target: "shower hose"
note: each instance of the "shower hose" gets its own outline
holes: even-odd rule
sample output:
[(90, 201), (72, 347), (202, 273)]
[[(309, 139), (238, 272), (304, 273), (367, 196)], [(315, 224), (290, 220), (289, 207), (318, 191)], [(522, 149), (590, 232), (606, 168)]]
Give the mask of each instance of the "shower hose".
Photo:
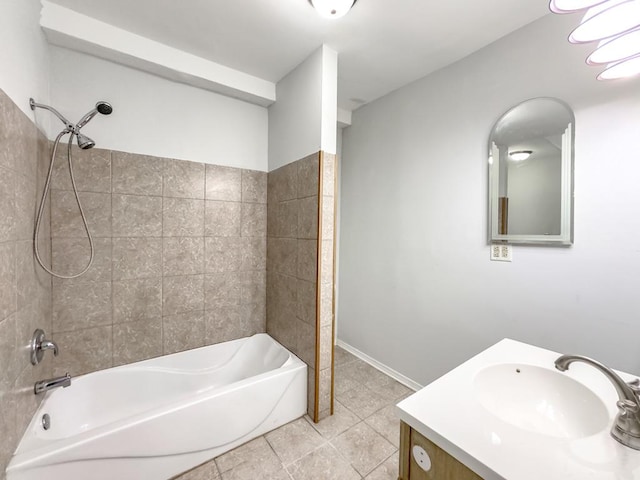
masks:
[[(79, 277), (88, 271), (92, 264), (94, 257), (94, 243), (88, 227), (87, 221), (80, 201), (74, 175), (72, 163), (72, 146), (74, 133), (65, 129), (56, 138), (52, 151), (50, 164), (44, 189), (37, 215), (34, 236), (34, 251), (36, 259), (42, 268), (51, 275), (57, 278), (64, 279), (73, 279)], [(61, 139), (68, 133), (70, 134), (68, 146), (67, 157), (71, 181), (74, 194), (88, 239), (90, 247), (90, 258), (85, 268), (79, 273), (72, 275), (64, 275), (56, 273), (46, 266), (42, 260), (39, 252), (38, 239), (40, 227), (42, 220), (46, 200), (49, 193), (53, 169), (57, 150)]]

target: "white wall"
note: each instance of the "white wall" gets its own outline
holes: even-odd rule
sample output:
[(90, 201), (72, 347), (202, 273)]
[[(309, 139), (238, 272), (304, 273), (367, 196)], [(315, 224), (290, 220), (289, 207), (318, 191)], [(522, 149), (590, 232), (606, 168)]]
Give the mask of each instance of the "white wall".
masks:
[(322, 46), (276, 84), (276, 102), (269, 107), (269, 172), (323, 149), (331, 153), (336, 153), (337, 97), (337, 54), (326, 46)]
[[(505, 336), (560, 351), (589, 355), (620, 369), (640, 372), (640, 297), (637, 286), (640, 269), (640, 175), (638, 121), (640, 117), (640, 78), (618, 83), (596, 82), (597, 69), (583, 64), (590, 47), (570, 46), (565, 39), (579, 18), (549, 15), (447, 68), (426, 77), (354, 112), (353, 125), (345, 130), (343, 143), (338, 338), (423, 385)], [(551, 96), (566, 100), (576, 113), (575, 192), (575, 245), (569, 248), (514, 246), (513, 263), (490, 262), (487, 235), (487, 139), (493, 124), (509, 107), (536, 96)]]
[[(114, 112), (108, 117), (98, 115), (83, 129), (84, 133), (95, 140), (97, 147), (257, 170), (267, 171), (268, 109), (201, 89), (178, 83), (84, 54), (57, 47), (51, 47), (51, 104), (75, 123), (101, 99), (113, 104)], [(54, 138), (62, 124), (56, 121), (51, 124), (50, 138)], [(49, 114), (39, 111), (40, 116)]]
[(0, 5), (0, 87), (29, 117), (33, 119), (29, 104), (29, 98), (33, 97), (38, 101), (45, 102), (49, 101), (49, 53), (45, 38), (39, 27), (40, 0), (1, 0)]

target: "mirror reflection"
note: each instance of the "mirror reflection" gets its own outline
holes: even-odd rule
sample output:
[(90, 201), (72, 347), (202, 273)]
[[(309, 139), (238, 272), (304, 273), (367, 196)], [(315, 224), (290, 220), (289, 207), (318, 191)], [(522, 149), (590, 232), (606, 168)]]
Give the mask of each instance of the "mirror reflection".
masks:
[(572, 244), (572, 202), (573, 132), (574, 118), (571, 109), (562, 101), (552, 98), (537, 98), (522, 103), (505, 113), (494, 126), (489, 141), (489, 163), (490, 185), (489, 191), (490, 219), (490, 241), (506, 241), (514, 243)]

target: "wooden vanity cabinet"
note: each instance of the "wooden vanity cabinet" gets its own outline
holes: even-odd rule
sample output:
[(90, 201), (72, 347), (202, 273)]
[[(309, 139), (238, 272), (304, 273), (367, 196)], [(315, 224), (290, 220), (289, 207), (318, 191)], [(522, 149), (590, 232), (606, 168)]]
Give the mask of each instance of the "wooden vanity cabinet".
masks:
[[(399, 476), (398, 480), (483, 480), (481, 477), (423, 436), (418, 432), (405, 423), (401, 421), (400, 442), (400, 457)], [(412, 450), (415, 445), (422, 447), (427, 453), (431, 461), (431, 469), (425, 472), (416, 462), (412, 454)]]

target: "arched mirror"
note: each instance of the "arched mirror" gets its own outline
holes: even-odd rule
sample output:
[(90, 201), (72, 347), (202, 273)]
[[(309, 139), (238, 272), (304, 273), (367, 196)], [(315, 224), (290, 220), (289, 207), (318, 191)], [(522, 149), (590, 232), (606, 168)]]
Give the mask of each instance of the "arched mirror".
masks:
[(494, 125), (489, 142), (489, 242), (504, 241), (511, 243), (530, 244), (571, 245), (573, 241), (573, 162), (574, 158), (573, 135), (575, 122), (572, 110), (562, 101), (552, 98), (541, 97), (525, 101), (506, 112)]

